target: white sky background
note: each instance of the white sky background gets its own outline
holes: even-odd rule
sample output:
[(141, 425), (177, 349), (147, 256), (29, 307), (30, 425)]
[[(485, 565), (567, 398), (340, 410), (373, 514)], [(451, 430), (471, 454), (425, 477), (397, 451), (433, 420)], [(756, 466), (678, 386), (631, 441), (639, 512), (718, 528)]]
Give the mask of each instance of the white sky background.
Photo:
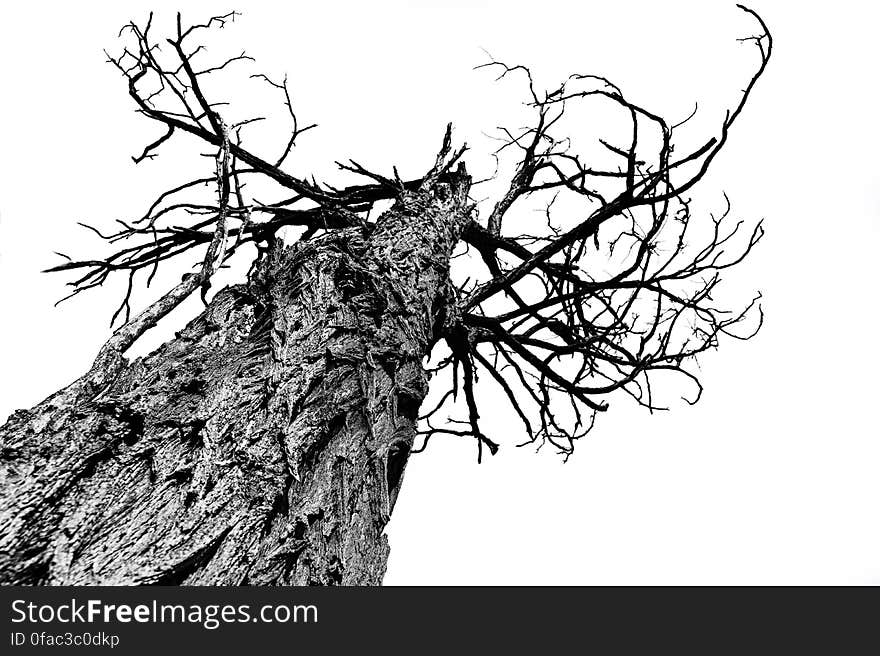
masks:
[[(508, 406), (483, 409), (484, 423), (503, 448), (478, 466), (471, 440), (435, 437), (426, 453), (412, 457), (389, 531), (392, 549), (386, 584), (682, 584), (880, 583), (880, 442), (874, 412), (878, 363), (876, 255), (880, 193), (876, 27), (880, 13), (872, 4), (754, 1), (775, 36), (774, 58), (697, 195), (707, 209), (718, 209), (725, 190), (738, 216), (751, 223), (765, 216), (767, 237), (744, 265), (728, 273), (728, 289), (740, 298), (762, 289), (767, 319), (763, 330), (752, 343), (727, 342), (701, 360), (705, 396), (696, 407), (675, 403), (671, 412), (652, 415), (620, 397), (566, 465), (550, 449), (514, 448), (522, 432)], [(454, 121), (457, 139), (470, 143), (469, 168), (478, 174), (492, 143), (483, 134), (502, 124), (516, 126), (522, 87), (493, 84), (491, 74), (470, 69), (485, 60), (482, 47), (501, 60), (529, 65), (548, 87), (573, 72), (600, 73), (615, 81), (630, 99), (675, 121), (686, 116), (698, 100), (701, 112), (687, 133), (696, 141), (709, 137), (758, 62), (752, 47), (735, 41), (757, 30), (733, 2), (495, 2), (248, 3), (244, 17), (220, 35), (226, 52), (248, 50), (259, 70), (279, 77), (286, 71), (300, 118), (321, 126), (304, 136), (291, 159), (291, 172), (351, 183), (333, 173), (332, 160), (352, 158), (387, 174), (396, 163), (405, 177), (421, 174), (433, 161), (446, 121)], [(134, 113), (119, 74), (103, 60), (102, 48), (116, 49), (119, 26), (156, 8), (157, 27), (172, 28), (173, 8), (162, 3), (56, 3), (6, 4), (0, 12), (0, 317), (0, 416), (35, 404), (84, 372), (108, 334), (107, 324), (124, 282), (53, 309), (66, 279), (38, 271), (57, 262), (52, 250), (84, 257), (101, 245), (76, 223), (77, 219), (109, 227), (114, 219), (138, 216), (159, 191), (192, 177), (194, 163), (210, 173), (211, 160), (196, 161), (184, 137), (154, 160), (135, 167), (130, 158), (162, 130)], [(165, 339), (199, 308), (192, 300), (135, 349), (141, 355)], [(140, 306), (173, 283), (181, 270), (170, 269), (139, 300)], [(201, 20), (227, 5), (187, 3), (189, 19)], [(280, 144), (265, 137), (263, 154), (274, 156)]]

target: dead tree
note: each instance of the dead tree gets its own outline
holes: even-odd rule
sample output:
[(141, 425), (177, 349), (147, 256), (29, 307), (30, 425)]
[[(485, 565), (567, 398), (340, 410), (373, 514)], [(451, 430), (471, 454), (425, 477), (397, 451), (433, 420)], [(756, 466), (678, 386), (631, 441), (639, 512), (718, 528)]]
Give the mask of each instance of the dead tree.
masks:
[[(713, 136), (687, 152), (675, 147), (681, 127), (630, 100), (607, 78), (574, 74), (559, 87), (542, 92), (527, 68), (491, 61), (484, 66), (502, 77), (523, 76), (533, 122), (523, 130), (502, 129), (497, 156), (514, 156), (517, 164), (504, 194), (482, 212), (472, 200), (472, 182), (449, 125), (437, 153), (417, 180), (373, 171), (353, 161), (338, 164), (344, 176), (358, 175), (364, 184), (340, 186), (294, 176), (284, 169), (298, 138), (312, 127), (300, 124), (285, 82), (251, 75), (274, 90), (292, 126), (273, 157), (256, 154), (243, 143), (243, 128), (259, 118), (231, 120), (231, 105), (207, 97), (206, 79), (251, 63), (245, 54), (211, 65), (198, 40), (236, 17), (230, 13), (187, 28), (179, 17), (170, 38), (157, 38), (152, 21), (122, 29), (123, 52), (111, 57), (139, 113), (162, 129), (134, 160), (156, 158), (165, 143), (180, 136), (210, 151), (211, 170), (162, 193), (144, 214), (109, 233), (92, 228), (114, 247), (97, 259), (69, 259), (49, 270), (73, 274), (72, 295), (100, 286), (111, 277), (127, 276), (127, 291), (114, 317), (122, 321), (85, 375), (30, 410), (18, 410), (0, 430), (0, 581), (25, 584), (380, 584), (389, 550), (383, 532), (399, 491), (407, 459), (437, 434), (474, 439), (479, 455), (498, 448), (476, 388), (478, 379), (498, 387), (521, 422), (524, 442), (551, 445), (567, 457), (612, 396), (627, 395), (652, 411), (662, 407), (654, 390), (663, 378), (681, 377), (688, 402), (696, 402), (702, 389), (692, 366), (725, 335), (743, 340), (754, 334), (762, 318), (758, 300), (732, 311), (713, 298), (723, 272), (741, 262), (762, 236), (761, 225), (746, 230), (728, 212), (694, 221), (689, 194), (721, 151), (771, 55), (772, 39), (759, 16), (743, 6), (761, 32), (745, 39), (757, 54), (754, 72)], [(620, 112), (629, 127), (626, 140), (598, 139), (604, 157), (586, 161), (560, 130), (567, 112), (584, 103), (601, 103)], [(137, 339), (195, 291), (207, 301), (204, 311), (152, 355), (128, 361), (123, 354)], [(167, 261), (196, 256), (196, 265), (175, 287), (135, 317), (129, 316), (132, 291)], [(207, 296), (215, 271), (249, 245), (258, 251), (245, 281)], [(516, 210), (538, 198), (543, 208), (524, 235), (516, 229)], [(454, 258), (474, 256), (481, 276), (453, 283)], [(288, 225), (301, 228), (300, 238), (288, 244), (277, 233)], [(251, 191), (260, 182), (276, 196), (258, 200)], [(432, 401), (423, 405), (432, 377)]]

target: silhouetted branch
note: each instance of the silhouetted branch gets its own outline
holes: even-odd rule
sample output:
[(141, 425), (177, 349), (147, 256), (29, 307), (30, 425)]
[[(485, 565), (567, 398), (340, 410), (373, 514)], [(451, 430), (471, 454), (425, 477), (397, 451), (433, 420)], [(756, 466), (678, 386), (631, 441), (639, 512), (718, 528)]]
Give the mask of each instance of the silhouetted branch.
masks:
[[(472, 362), (492, 376), (526, 427), (532, 441), (551, 443), (568, 456), (575, 440), (591, 430), (596, 413), (608, 409), (604, 397), (620, 391), (651, 411), (667, 409), (657, 399), (651, 381), (658, 376), (678, 375), (695, 389), (685, 401), (695, 403), (703, 389), (690, 367), (699, 355), (717, 347), (722, 334), (744, 340), (754, 335), (764, 319), (758, 296), (742, 310), (730, 310), (713, 301), (723, 271), (741, 262), (764, 236), (761, 223), (745, 234), (743, 222), (731, 220), (729, 202), (719, 217), (711, 216), (707, 222), (693, 221), (687, 192), (704, 177), (768, 63), (773, 41), (763, 22), (752, 10), (739, 7), (758, 21), (763, 33), (744, 40), (756, 45), (761, 60), (734, 109), (726, 113), (718, 135), (683, 157), (675, 158), (675, 132), (691, 118), (674, 123), (627, 99), (619, 88), (601, 75), (573, 75), (555, 90), (540, 93), (528, 68), (491, 61), (483, 66), (500, 70), (499, 79), (518, 74), (526, 77), (535, 126), (515, 133), (504, 129), (499, 153), (510, 148), (520, 154), (508, 187), (488, 215), (487, 228), (469, 227), (465, 239), (477, 248), (490, 277), (470, 292), (462, 290), (462, 320), (470, 335), (449, 345), (458, 362)], [(627, 144), (598, 139), (612, 159), (612, 165), (588, 165), (571, 148), (569, 138), (555, 134), (571, 104), (592, 99), (610, 102), (624, 112), (632, 128)], [(519, 200), (545, 193), (552, 195), (544, 210), (548, 228), (545, 234), (504, 236), (504, 218)], [(560, 195), (581, 203), (585, 216), (565, 230), (555, 228), (550, 216)], [(455, 405), (453, 396), (443, 402)]]
[[(747, 7), (739, 7), (759, 24), (762, 33), (740, 40), (756, 48), (760, 60), (735, 106), (726, 112), (716, 134), (682, 156), (676, 154), (676, 134), (696, 113), (674, 123), (625, 97), (621, 89), (603, 76), (574, 74), (553, 90), (540, 91), (528, 67), (491, 60), (480, 67), (498, 72), (497, 79), (525, 76), (533, 125), (517, 130), (501, 128), (495, 159), (515, 154), (515, 170), (482, 222), (473, 213), (460, 238), (479, 255), (488, 275), (461, 285), (443, 337), (451, 352), (436, 369), (451, 372), (452, 387), (422, 419), (425, 444), (433, 434), (468, 435), (494, 453), (498, 445), (484, 433), (477, 390), (481, 371), (498, 386), (523, 425), (531, 443), (550, 443), (569, 456), (575, 441), (591, 431), (597, 413), (607, 410), (609, 394), (626, 394), (651, 411), (665, 409), (652, 384), (658, 376), (679, 375), (694, 391), (685, 400), (695, 403), (703, 390), (691, 366), (699, 355), (717, 346), (722, 335), (748, 340), (764, 320), (758, 298), (740, 310), (724, 307), (715, 300), (722, 272), (742, 262), (764, 235), (761, 222), (751, 230), (732, 218), (729, 202), (717, 217), (694, 221), (688, 192), (702, 179), (723, 146), (771, 57), (773, 39), (760, 17)], [(284, 226), (303, 226), (306, 240), (324, 231), (356, 227), (371, 231), (371, 210), (379, 202), (430, 189), (460, 163), (467, 147), (453, 148), (452, 124), (447, 126), (438, 153), (422, 178), (403, 180), (392, 165), (393, 176), (380, 174), (353, 160), (337, 163), (340, 170), (370, 183), (337, 187), (283, 171), (298, 138), (316, 124), (301, 127), (285, 79), (279, 84), (261, 72), (248, 75), (279, 91), (291, 125), (279, 157), (265, 159), (243, 144), (241, 127), (265, 118), (258, 115), (229, 124), (222, 114), (230, 103), (209, 97), (202, 83), (206, 75), (219, 78), (254, 61), (244, 53), (211, 64), (203, 45), (193, 41), (203, 30), (222, 28), (239, 15), (234, 11), (186, 28), (178, 13), (173, 36), (160, 43), (153, 38), (153, 16), (141, 27), (132, 22), (120, 32), (126, 42), (120, 55), (109, 58), (126, 80), (128, 93), (141, 114), (163, 126), (164, 134), (145, 146), (134, 162), (155, 158), (165, 143), (184, 134), (211, 148), (216, 169), (160, 193), (144, 214), (109, 232), (82, 224), (116, 249), (104, 258), (66, 261), (48, 270), (74, 273), (71, 296), (102, 285), (116, 272), (127, 275), (127, 290), (114, 318), (126, 318), (106, 347), (121, 352), (198, 287), (206, 294), (214, 271), (246, 244), (265, 242)], [(626, 136), (596, 138), (602, 157), (595, 161), (573, 150), (571, 136), (561, 132), (572, 107), (589, 101), (610, 104), (627, 122)], [(162, 263), (205, 245), (200, 267), (133, 321), (129, 319), (137, 272), (148, 270), (147, 285)], [(539, 201), (541, 220), (525, 234), (511, 234), (511, 212), (528, 199)], [(270, 181), (282, 193), (266, 203), (248, 194), (249, 180)], [(464, 411), (464, 419), (447, 418), (456, 428), (435, 424), (439, 410)]]

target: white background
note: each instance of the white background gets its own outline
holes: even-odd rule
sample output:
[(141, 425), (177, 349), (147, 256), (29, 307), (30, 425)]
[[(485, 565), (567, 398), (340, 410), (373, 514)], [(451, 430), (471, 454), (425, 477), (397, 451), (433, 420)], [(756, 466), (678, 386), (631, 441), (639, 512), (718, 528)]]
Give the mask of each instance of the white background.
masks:
[[(876, 12), (872, 3), (754, 2), (776, 38), (774, 58), (701, 190), (711, 201), (728, 192), (737, 215), (751, 222), (765, 216), (768, 236), (748, 262), (728, 277), (734, 291), (763, 290), (767, 321), (761, 334), (750, 343), (727, 343), (701, 360), (706, 393), (699, 405), (651, 416), (621, 398), (567, 464), (548, 450), (516, 449), (520, 429), (504, 405), (484, 415), (504, 448), (478, 467), (471, 442), (439, 439), (411, 462), (389, 532), (392, 548), (386, 584), (675, 584), (880, 583), (880, 446), (875, 416), (878, 368), (876, 255), (880, 206)], [(259, 69), (278, 76), (286, 72), (302, 119), (321, 123), (294, 153), (292, 171), (330, 176), (332, 160), (353, 157), (379, 170), (417, 176), (431, 162), (447, 120), (473, 148), (473, 168), (491, 144), (481, 133), (504, 123), (523, 96), (472, 67), (486, 60), (481, 48), (506, 61), (529, 64), (548, 86), (575, 71), (608, 75), (631, 99), (672, 119), (684, 118), (699, 100), (696, 137), (707, 137), (757, 62), (752, 48), (735, 41), (756, 31), (749, 19), (729, 2), (495, 2), (248, 3), (244, 17), (222, 35), (226, 46), (257, 57)], [(103, 225), (139, 214), (158, 191), (188, 177), (193, 161), (171, 147), (157, 160), (135, 166), (129, 158), (160, 132), (133, 113), (120, 77), (104, 60), (101, 48), (115, 49), (118, 27), (157, 9), (157, 28), (170, 29), (174, 10), (159, 3), (19, 3), (0, 9), (0, 416), (32, 405), (84, 372), (108, 333), (107, 322), (120, 287), (103, 290), (54, 309), (65, 279), (38, 273), (57, 261), (52, 250), (87, 256), (98, 244), (74, 222), (85, 219)], [(155, 346), (199, 308), (190, 302), (136, 348), (140, 354)], [(198, 20), (227, 6), (186, 3), (189, 18)]]

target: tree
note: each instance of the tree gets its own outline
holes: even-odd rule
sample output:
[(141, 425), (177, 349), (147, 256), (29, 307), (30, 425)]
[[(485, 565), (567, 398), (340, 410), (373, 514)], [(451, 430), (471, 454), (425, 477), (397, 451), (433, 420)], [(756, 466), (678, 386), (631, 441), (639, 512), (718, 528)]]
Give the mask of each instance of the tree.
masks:
[[(744, 38), (760, 55), (754, 73), (715, 135), (679, 155), (676, 136), (689, 118), (674, 124), (632, 101), (604, 76), (574, 74), (553, 90), (539, 90), (528, 68), (491, 60), (483, 66), (502, 77), (522, 77), (533, 122), (523, 129), (501, 129), (496, 157), (516, 160), (505, 191), (484, 213), (472, 200), (465, 145), (455, 147), (451, 123), (424, 174), (413, 180), (376, 172), (352, 160), (338, 165), (343, 173), (367, 182), (340, 187), (285, 171), (298, 137), (315, 126), (300, 124), (287, 85), (262, 74), (249, 76), (277, 94), (292, 126), (274, 158), (257, 155), (244, 144), (244, 128), (263, 117), (232, 119), (233, 107), (208, 96), (206, 80), (251, 60), (245, 54), (207, 65), (198, 38), (236, 18), (235, 12), (186, 27), (179, 14), (171, 38), (155, 38), (153, 20), (123, 27), (123, 52), (107, 58), (120, 70), (138, 112), (163, 130), (133, 161), (155, 158), (165, 142), (182, 135), (211, 152), (214, 171), (162, 192), (143, 215), (109, 234), (87, 225), (113, 247), (107, 256), (69, 259), (49, 271), (73, 273), (72, 297), (123, 273), (129, 284), (112, 321), (122, 320), (85, 375), (31, 409), (16, 411), (0, 429), (0, 581), (33, 584), (379, 584), (389, 551), (383, 532), (397, 498), (408, 458), (437, 435), (471, 438), (480, 457), (499, 448), (481, 415), (480, 378), (497, 386), (520, 421), (526, 443), (549, 444), (567, 458), (614, 395), (626, 394), (651, 411), (662, 408), (653, 389), (661, 378), (678, 377), (694, 388), (687, 401), (695, 404), (703, 390), (693, 368), (697, 356), (717, 346), (722, 336), (748, 340), (761, 325), (759, 296), (743, 308), (727, 310), (713, 299), (723, 272), (742, 261), (764, 234), (760, 222), (750, 232), (731, 219), (729, 203), (720, 215), (694, 222), (689, 195), (719, 154), (771, 56), (772, 39), (759, 15), (741, 6), (760, 26), (760, 34)], [(627, 139), (598, 138), (601, 155), (585, 156), (562, 131), (571, 112), (591, 102), (617, 111), (627, 126)], [(197, 290), (206, 308), (172, 339), (148, 356), (130, 361), (123, 355), (137, 339)], [(138, 275), (150, 282), (160, 264), (197, 252), (198, 264), (173, 288), (133, 318), (130, 303)], [(215, 271), (250, 246), (257, 251), (245, 281), (208, 296)], [(517, 209), (540, 202), (542, 219), (519, 235), (510, 226), (524, 223)], [(483, 267), (478, 278), (456, 280), (454, 260), (472, 257)], [(278, 237), (290, 225), (302, 231), (293, 244)], [(272, 202), (258, 201), (257, 193), (274, 194)]]

